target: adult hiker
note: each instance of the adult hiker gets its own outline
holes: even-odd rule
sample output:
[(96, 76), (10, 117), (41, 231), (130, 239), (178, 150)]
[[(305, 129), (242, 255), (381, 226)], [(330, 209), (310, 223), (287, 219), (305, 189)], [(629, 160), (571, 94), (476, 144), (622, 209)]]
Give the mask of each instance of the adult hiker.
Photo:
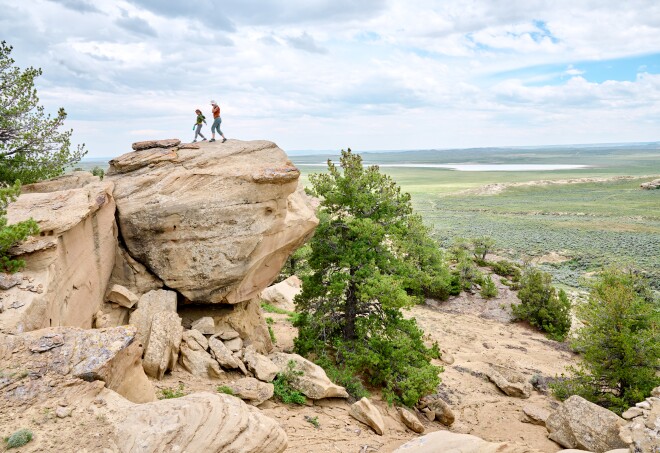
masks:
[(202, 114), (201, 110), (198, 109), (194, 111), (197, 115), (196, 122), (193, 128), (195, 131), (195, 136), (193, 142), (197, 142), (197, 137), (200, 136), (202, 137), (202, 141), (206, 141), (207, 140), (205, 136), (201, 133), (202, 123), (207, 125), (205, 118), (206, 117)]
[(211, 128), (212, 134), (212, 138), (210, 142), (215, 142), (215, 136), (216, 130), (219, 135), (223, 137), (222, 144), (227, 140), (226, 138), (220, 129), (221, 120), (220, 113), (220, 108), (216, 102), (216, 101), (212, 100), (211, 102), (214, 121)]

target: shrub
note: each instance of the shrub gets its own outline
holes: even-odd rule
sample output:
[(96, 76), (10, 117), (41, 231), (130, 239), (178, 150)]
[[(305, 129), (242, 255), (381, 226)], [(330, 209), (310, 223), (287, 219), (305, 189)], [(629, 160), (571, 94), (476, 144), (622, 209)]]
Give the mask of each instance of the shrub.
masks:
[(261, 307), (263, 311), (268, 313), (283, 314), (292, 315), (293, 313), (275, 306), (271, 304), (264, 302), (262, 302)]
[(471, 290), (475, 284), (479, 284), (482, 282), (483, 276), (471, 258), (464, 254), (460, 259), (453, 273), (458, 277), (458, 281), (462, 290)]
[(98, 176), (101, 180), (103, 180), (105, 173), (104, 169), (98, 166), (95, 166), (91, 171), (91, 172), (94, 176)]
[(486, 263), (492, 270), (496, 274), (500, 276), (506, 277), (510, 277), (512, 281), (519, 281), (521, 276), (521, 272), (520, 267), (516, 264), (510, 261), (506, 260), (502, 260), (498, 261), (491, 261)]
[(274, 388), (274, 396), (285, 404), (296, 404), (301, 405), (305, 404), (306, 400), (305, 396), (300, 392), (296, 390), (292, 387), (291, 382), (296, 376), (300, 376), (304, 374), (302, 371), (296, 370), (296, 363), (292, 360), (288, 362), (286, 370), (279, 373), (278, 374), (273, 382)]
[(492, 249), (495, 244), (495, 240), (488, 236), (482, 236), (482, 237), (470, 239), (472, 245), (474, 257), (478, 260), (485, 262), (486, 256)]
[(482, 286), (480, 293), (482, 297), (488, 299), (492, 298), (497, 297), (498, 293), (497, 287), (490, 274), (483, 279)]
[(36, 222), (32, 219), (9, 225), (6, 217), (7, 211), (7, 206), (17, 198), (20, 193), (21, 181), (17, 181), (12, 187), (3, 187), (0, 183), (0, 272), (5, 272), (12, 273), (16, 272), (26, 265), (24, 260), (14, 258), (9, 253), (9, 249), (22, 241), (28, 237), (39, 233), (39, 228)]
[(569, 331), (571, 324), (571, 318), (570, 311), (571, 305), (566, 294), (563, 290), (558, 291), (551, 285), (552, 277), (548, 274), (532, 267), (527, 267), (522, 277), (518, 294), (521, 303), (517, 305), (512, 305), (512, 310), (515, 317), (521, 320), (527, 320), (534, 326), (544, 331), (552, 338), (556, 340), (564, 340)]
[(218, 386), (216, 389), (217, 392), (226, 394), (234, 396), (234, 391), (230, 387), (223, 385), (222, 386)]
[(30, 442), (33, 438), (33, 434), (31, 430), (27, 429), (22, 429), (17, 431), (7, 438), (6, 439), (8, 449), (21, 447), (25, 445)]
[(575, 394), (619, 413), (650, 395), (650, 391), (660, 384), (660, 378), (656, 374), (660, 361), (660, 301), (650, 293), (648, 283), (629, 272), (611, 269), (605, 271), (592, 286), (588, 301), (576, 309), (585, 325), (577, 333), (573, 346), (584, 354), (582, 364), (568, 369), (571, 375), (552, 384), (553, 391), (558, 398), (563, 399)]
[(168, 399), (177, 398), (185, 396), (184, 389), (184, 385), (181, 383), (178, 388), (167, 388), (161, 389), (159, 399)]
[(358, 400), (364, 397), (369, 397), (370, 395), (368, 391), (364, 386), (362, 381), (357, 375), (355, 371), (348, 368), (345, 364), (340, 367), (326, 356), (322, 356), (316, 360), (316, 364), (322, 367), (326, 373), (328, 377), (332, 382), (345, 388), (346, 390), (353, 399)]

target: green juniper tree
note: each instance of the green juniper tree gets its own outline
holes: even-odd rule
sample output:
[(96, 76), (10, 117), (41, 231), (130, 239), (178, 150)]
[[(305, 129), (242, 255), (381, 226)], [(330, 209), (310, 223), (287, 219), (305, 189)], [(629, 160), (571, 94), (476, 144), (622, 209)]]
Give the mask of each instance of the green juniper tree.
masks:
[(563, 399), (576, 394), (619, 413), (650, 395), (651, 390), (660, 383), (657, 371), (660, 366), (660, 302), (649, 289), (647, 282), (627, 271), (607, 269), (592, 287), (588, 301), (577, 307), (578, 315), (585, 325), (578, 332), (572, 346), (583, 354), (583, 361), (576, 367), (570, 367), (571, 377), (553, 384), (554, 394)]
[(9, 249), (31, 235), (39, 234), (39, 229), (37, 223), (31, 219), (7, 226), (7, 205), (11, 202), (15, 200), (20, 193), (20, 182), (16, 182), (13, 186), (4, 188), (0, 187), (0, 272), (7, 272), (12, 273), (21, 269), (24, 265), (24, 261), (19, 259), (14, 258), (8, 253)]
[(447, 295), (449, 275), (437, 245), (430, 238), (419, 217), (413, 215), (409, 194), (403, 193), (391, 178), (380, 173), (377, 166), (363, 167), (361, 156), (342, 150), (339, 167), (328, 160), (328, 173), (310, 175), (311, 193), (321, 199), (319, 213), (320, 223), (310, 243), (308, 262), (311, 274), (303, 277), (303, 291), (297, 298), (299, 337), (294, 341), (297, 351), (338, 368), (332, 375), (361, 375), (372, 385), (382, 387), (386, 399), (412, 405), (422, 396), (435, 390), (441, 369), (430, 364), (430, 359), (438, 354), (437, 345), (430, 349), (424, 345), (421, 331), (414, 320), (402, 317), (401, 309), (417, 302), (426, 294)]
[(17, 179), (25, 183), (30, 183), (60, 175), (66, 167), (80, 160), (86, 153), (83, 143), (74, 150), (70, 149), (72, 130), (61, 132), (60, 129), (67, 115), (62, 107), (54, 118), (44, 113), (44, 107), (39, 105), (39, 100), (34, 84), (35, 79), (42, 74), (41, 69), (29, 68), (22, 70), (14, 65), (14, 60), (9, 57), (13, 48), (2, 41), (0, 45), (0, 183), (13, 184)]

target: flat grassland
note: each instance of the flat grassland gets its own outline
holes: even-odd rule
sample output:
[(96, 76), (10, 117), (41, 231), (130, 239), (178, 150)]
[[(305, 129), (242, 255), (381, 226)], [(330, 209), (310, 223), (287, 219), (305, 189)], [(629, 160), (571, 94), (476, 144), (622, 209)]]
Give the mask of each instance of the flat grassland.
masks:
[[(572, 287), (583, 286), (582, 276), (606, 266), (632, 265), (648, 274), (655, 289), (660, 289), (660, 190), (641, 190), (639, 184), (660, 177), (660, 143), (621, 146), (576, 147), (536, 149), (483, 149), (436, 151), (432, 150), (386, 153), (363, 153), (365, 164), (382, 164), (381, 170), (392, 177), (412, 196), (414, 207), (434, 229), (434, 235), (446, 246), (457, 237), (491, 236), (495, 239), (498, 253), (521, 259), (538, 259), (553, 252), (553, 258), (540, 265), (552, 273), (559, 283)], [(484, 172), (458, 171), (444, 168), (400, 167), (389, 165), (434, 165), (447, 164), (556, 164), (585, 165), (589, 167), (564, 170), (532, 171), (490, 171)], [(303, 173), (303, 182), (308, 183), (307, 174), (325, 171), (325, 166), (320, 164), (328, 157), (337, 162), (337, 155), (291, 157)]]

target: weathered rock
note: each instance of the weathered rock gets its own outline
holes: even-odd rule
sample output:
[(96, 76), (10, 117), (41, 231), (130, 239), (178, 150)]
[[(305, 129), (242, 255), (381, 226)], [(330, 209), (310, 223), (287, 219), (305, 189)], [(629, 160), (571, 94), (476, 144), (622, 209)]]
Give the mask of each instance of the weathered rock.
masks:
[(59, 418), (63, 418), (70, 417), (73, 410), (73, 408), (72, 407), (68, 407), (58, 406), (55, 411), (55, 415)]
[(108, 291), (106, 295), (106, 301), (112, 302), (127, 308), (131, 308), (138, 302), (139, 298), (133, 293), (122, 285), (113, 284)]
[(631, 408), (622, 413), (622, 418), (626, 420), (630, 420), (643, 414), (643, 410), (641, 408), (635, 407), (631, 407)]
[(225, 346), (221, 340), (215, 337), (211, 337), (208, 342), (212, 357), (214, 357), (221, 367), (227, 369), (234, 369), (239, 368), (240, 361), (234, 358), (231, 351)]
[(318, 399), (338, 397), (341, 398), (348, 398), (348, 393), (344, 388), (331, 382), (322, 368), (297, 354), (275, 353), (269, 356), (270, 360), (277, 366), (279, 372), (286, 371), (290, 360), (295, 364), (295, 369), (302, 372), (302, 375), (293, 376), (290, 382), (293, 388), (301, 392), (306, 396), (312, 399)]
[(181, 292), (188, 300), (199, 303), (238, 303), (255, 297), (274, 280), (288, 256), (303, 243), (313, 231), (318, 222), (304, 194), (297, 190), (299, 173), (283, 152), (272, 143), (261, 141), (246, 142), (232, 141), (224, 144), (207, 144), (203, 149), (167, 150), (177, 155), (172, 156), (150, 149), (121, 156), (112, 161), (106, 178), (115, 184), (114, 193), (122, 235), (128, 250), (135, 259), (144, 264), (169, 287)]
[(152, 290), (141, 297), (138, 303), (138, 307), (130, 316), (129, 323), (137, 327), (138, 337), (138, 341), (145, 345), (148, 340), (152, 319), (154, 314), (161, 312), (176, 312), (177, 304), (177, 296), (175, 292), (166, 290)]
[[(86, 330), (70, 327), (47, 328), (18, 335), (6, 336), (0, 334), (0, 344), (6, 348), (5, 352), (0, 351), (0, 369), (7, 370), (19, 366), (21, 370), (39, 380), (48, 373), (90, 381), (103, 381), (106, 386), (134, 402), (154, 401), (155, 393), (142, 368), (141, 360), (142, 348), (135, 340), (136, 331), (133, 325), (108, 329)], [(39, 384), (29, 382), (17, 384), (25, 387), (14, 395), (20, 398), (30, 397)], [(21, 376), (17, 373), (1, 386), (11, 388), (12, 380), (19, 380)]]
[(237, 352), (241, 350), (243, 346), (243, 342), (241, 338), (233, 338), (235, 339), (228, 340), (223, 342), (227, 349), (228, 349), (232, 352)]
[(619, 430), (619, 435), (621, 440), (630, 445), (630, 450), (636, 452), (643, 452), (660, 453), (660, 386), (652, 391), (652, 397), (645, 399), (649, 405), (649, 409), (641, 409), (638, 407), (634, 407), (625, 412), (637, 410), (641, 411), (641, 414), (635, 417)]
[(208, 335), (213, 335), (215, 332), (215, 324), (213, 318), (206, 316), (208, 317), (203, 317), (197, 320), (192, 324), (191, 329), (197, 330), (203, 334)]
[(0, 272), (0, 290), (7, 290), (17, 285), (21, 282), (19, 275), (8, 274), (6, 273)]
[(135, 151), (146, 150), (152, 148), (172, 148), (177, 146), (181, 144), (181, 140), (174, 138), (170, 139), (152, 140), (136, 142), (132, 144), (132, 149)]
[(527, 398), (531, 395), (532, 389), (531, 385), (522, 374), (516, 372), (508, 368), (500, 366), (492, 365), (490, 369), (486, 371), (488, 378), (501, 390), (508, 396), (522, 398)]
[(408, 428), (417, 433), (423, 433), (425, 429), (421, 422), (419, 420), (417, 416), (410, 411), (402, 407), (398, 407), (397, 409), (400, 415), (402, 421)]
[(220, 339), (224, 341), (228, 341), (233, 340), (239, 338), (240, 334), (235, 330), (230, 327), (226, 326), (222, 328), (221, 328), (217, 335)]
[(157, 379), (162, 379), (166, 371), (173, 370), (177, 363), (183, 330), (181, 323), (181, 319), (175, 312), (158, 312), (153, 315), (150, 330), (148, 341), (146, 342), (143, 363), (146, 374)]
[(214, 359), (203, 349), (194, 350), (189, 347), (189, 343), (182, 343), (180, 349), (179, 362), (187, 371), (196, 376), (205, 377), (217, 378), (221, 376), (223, 372), (219, 367), (218, 362)]
[(301, 292), (302, 281), (298, 277), (294, 275), (283, 281), (269, 287), (263, 290), (260, 295), (261, 299), (275, 306), (288, 311), (295, 311), (294, 297)]
[(438, 398), (433, 399), (428, 402), (428, 407), (431, 411), (435, 412), (435, 419), (445, 426), (450, 426), (454, 423), (455, 419), (453, 412), (450, 407), (442, 398), (438, 397)]
[(248, 453), (278, 453), (285, 450), (288, 442), (284, 431), (277, 422), (265, 416), (257, 409), (247, 405), (239, 399), (228, 395), (204, 392), (142, 405), (126, 406), (118, 410), (117, 422), (113, 420), (116, 434), (115, 441), (122, 453), (142, 452), (147, 453), (163, 452)]
[(371, 403), (372, 402), (364, 397), (350, 406), (349, 415), (361, 422), (369, 426), (379, 435), (383, 435), (385, 431), (385, 424), (382, 415), (376, 406)]
[(208, 341), (204, 335), (200, 332), (196, 330), (186, 330), (183, 334), (183, 339), (188, 345), (191, 349), (196, 350), (208, 350), (209, 346)]
[(272, 362), (269, 358), (261, 354), (257, 353), (253, 346), (248, 346), (243, 353), (243, 361), (249, 371), (253, 373), (256, 378), (265, 382), (272, 382), (278, 373), (280, 368)]
[(94, 181), (82, 187), (73, 187), (61, 190), (54, 190), (66, 186), (67, 181), (73, 181), (72, 186), (76, 184), (77, 179), (73, 175), (60, 178), (58, 183), (50, 181), (31, 185), (29, 190), (8, 206), (7, 223), (11, 224), (32, 218), (40, 225), (40, 235), (28, 239), (12, 249), (11, 253), (26, 261), (26, 265), (21, 274), (27, 282), (2, 291), (5, 310), (0, 314), (0, 332), (17, 333), (53, 326), (72, 326), (91, 329), (95, 313), (101, 308), (108, 280), (114, 264), (117, 230), (114, 217), (115, 205), (112, 197), (113, 183), (90, 176)]
[(119, 245), (115, 251), (115, 264), (111, 275), (110, 284), (118, 284), (124, 286), (136, 295), (142, 295), (152, 290), (159, 289), (163, 286), (163, 282), (148, 271), (145, 266), (133, 259), (123, 247)]
[(596, 405), (578, 396), (572, 396), (564, 402), (547, 418), (546, 423), (550, 439), (565, 447), (583, 449), (599, 453), (618, 448), (623, 448), (627, 446), (619, 437), (619, 430), (626, 422), (609, 410)]
[(521, 421), (542, 426), (546, 426), (546, 421), (550, 414), (550, 411), (540, 407), (530, 404), (526, 404), (528, 405), (523, 406), (523, 416)]
[(250, 404), (257, 406), (267, 400), (273, 397), (274, 392), (274, 388), (273, 384), (260, 381), (254, 378), (246, 377), (227, 385), (232, 391), (234, 395), (246, 401)]
[(478, 437), (472, 435), (455, 433), (447, 431), (436, 431), (414, 439), (404, 444), (394, 451), (394, 453), (541, 453), (540, 451), (529, 447), (519, 446), (509, 442), (488, 442)]
[(104, 303), (99, 311), (95, 315), (94, 324), (95, 328), (105, 328), (122, 326), (129, 324), (129, 319), (130, 313), (129, 309), (117, 305), (113, 303)]

